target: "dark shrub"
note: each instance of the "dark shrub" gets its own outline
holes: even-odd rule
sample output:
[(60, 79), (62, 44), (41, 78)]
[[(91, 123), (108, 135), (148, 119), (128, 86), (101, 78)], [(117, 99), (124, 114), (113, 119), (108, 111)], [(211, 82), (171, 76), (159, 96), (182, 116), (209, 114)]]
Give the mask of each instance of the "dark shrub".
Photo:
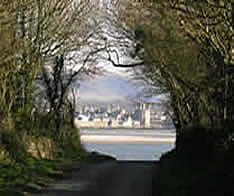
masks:
[(214, 130), (207, 128), (197, 125), (199, 126), (194, 126), (185, 128), (180, 131), (177, 137), (176, 146), (176, 150), (177, 154), (181, 157), (197, 160), (200, 160), (209, 159), (214, 156), (215, 146)]

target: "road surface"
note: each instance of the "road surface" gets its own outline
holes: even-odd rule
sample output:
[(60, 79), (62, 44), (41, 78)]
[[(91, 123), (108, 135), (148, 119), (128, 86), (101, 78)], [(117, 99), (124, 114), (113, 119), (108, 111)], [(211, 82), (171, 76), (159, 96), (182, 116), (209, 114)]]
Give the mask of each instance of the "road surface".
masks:
[(73, 169), (69, 172), (65, 173), (64, 178), (52, 184), (42, 192), (37, 194), (31, 194), (35, 196), (37, 195), (46, 196), (73, 196), (77, 195), (82, 196), (93, 196), (97, 195), (106, 196), (150, 196), (154, 194), (152, 193), (153, 187), (153, 174), (157, 174), (158, 167), (158, 163), (154, 162), (142, 162), (136, 161), (132, 162), (122, 161), (106, 161), (106, 162), (78, 164), (80, 163), (73, 163)]

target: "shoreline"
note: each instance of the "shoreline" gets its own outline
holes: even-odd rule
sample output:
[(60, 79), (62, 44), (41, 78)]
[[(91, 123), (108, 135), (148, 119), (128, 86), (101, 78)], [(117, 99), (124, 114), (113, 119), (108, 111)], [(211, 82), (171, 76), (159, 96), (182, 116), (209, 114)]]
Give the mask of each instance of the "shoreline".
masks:
[(82, 144), (83, 143), (95, 143), (110, 144), (115, 143), (120, 144), (124, 143), (131, 144), (174, 144), (175, 142), (175, 138), (171, 137), (164, 138), (154, 137), (156, 138), (151, 137), (137, 136), (122, 136), (104, 135), (82, 135), (80, 136)]
[(84, 130), (156, 130), (154, 131), (160, 130), (174, 131), (173, 132), (175, 131), (175, 128), (163, 127), (152, 127), (148, 128), (140, 127), (79, 127), (79, 129)]

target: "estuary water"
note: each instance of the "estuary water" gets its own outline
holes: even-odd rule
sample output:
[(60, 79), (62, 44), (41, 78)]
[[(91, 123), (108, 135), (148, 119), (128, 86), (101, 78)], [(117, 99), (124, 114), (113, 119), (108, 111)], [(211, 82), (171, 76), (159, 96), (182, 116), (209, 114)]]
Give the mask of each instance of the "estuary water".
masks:
[(81, 129), (81, 141), (85, 147), (89, 151), (94, 151), (102, 153), (113, 156), (118, 160), (159, 160), (162, 154), (167, 152), (174, 148), (175, 138), (175, 130), (171, 129)]

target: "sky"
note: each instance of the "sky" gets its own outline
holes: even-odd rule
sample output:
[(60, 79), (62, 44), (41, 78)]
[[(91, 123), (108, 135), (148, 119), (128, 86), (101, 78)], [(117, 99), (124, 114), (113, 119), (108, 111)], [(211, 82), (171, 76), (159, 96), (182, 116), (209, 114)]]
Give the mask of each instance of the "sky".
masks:
[(157, 103), (161, 103), (168, 99), (167, 95), (155, 95), (152, 97), (144, 97), (143, 91), (146, 87), (146, 84), (143, 84), (143, 82), (134, 80), (133, 72), (130, 70), (133, 68), (115, 68), (112, 64), (104, 63), (100, 63), (100, 67), (104, 70), (102, 75), (97, 75), (92, 78), (87, 78), (86, 80), (80, 81), (80, 86), (78, 96), (78, 104), (91, 103), (116, 103), (127, 104), (132, 103), (140, 98), (143, 102)]
[[(79, 92), (79, 96), (80, 102), (104, 102), (104, 103), (120, 101), (121, 102), (126, 102), (131, 96), (132, 100), (134, 97), (142, 91), (143, 85), (136, 85), (136, 81), (133, 81), (131, 70), (131, 68), (115, 68), (112, 64), (105, 61), (100, 60), (97, 65), (104, 69), (107, 73), (105, 75), (94, 77), (96, 78), (90, 79), (90, 78), (85, 81), (82, 81)], [(111, 58), (117, 63), (119, 62), (129, 64), (137, 60), (130, 56), (125, 54), (127, 48), (129, 52), (134, 49), (134, 45), (131, 40), (124, 40), (124, 44), (128, 43), (128, 47), (123, 50), (119, 50), (118, 45), (111, 49), (118, 51), (118, 59), (115, 53), (111, 54)], [(108, 21), (107, 26), (104, 25), (102, 28), (104, 28), (104, 33), (106, 29), (110, 33), (113, 33), (114, 28), (110, 31), (111, 28)], [(106, 38), (111, 41), (112, 44), (115, 43), (116, 41), (114, 37), (110, 37), (109, 35), (105, 35)], [(115, 36), (119, 37), (119, 33), (117, 30)], [(106, 0), (103, 1), (105, 5)], [(114, 38), (114, 42), (113, 41)]]
[(125, 78), (115, 73), (114, 73), (103, 76), (99, 76), (94, 79), (90, 79), (85, 81), (81, 83), (80, 92), (80, 96), (79, 96), (81, 101), (90, 102), (107, 102), (105, 103), (112, 102), (126, 102), (128, 97), (135, 97), (136, 93), (140, 90), (127, 78)]
[[(132, 76), (127, 72), (122, 73), (118, 71), (114, 71), (114, 67), (111, 73), (102, 76), (98, 76), (93, 79), (89, 79), (85, 81), (81, 82), (79, 93), (79, 99), (80, 103), (116, 103), (116, 102), (125, 104), (132, 102), (138, 98), (142, 91), (145, 87), (144, 85), (140, 85), (135, 81), (133, 81)], [(156, 96), (145, 98), (142, 97), (140, 98), (146, 102), (160, 103), (166, 100), (166, 95), (154, 95)]]

